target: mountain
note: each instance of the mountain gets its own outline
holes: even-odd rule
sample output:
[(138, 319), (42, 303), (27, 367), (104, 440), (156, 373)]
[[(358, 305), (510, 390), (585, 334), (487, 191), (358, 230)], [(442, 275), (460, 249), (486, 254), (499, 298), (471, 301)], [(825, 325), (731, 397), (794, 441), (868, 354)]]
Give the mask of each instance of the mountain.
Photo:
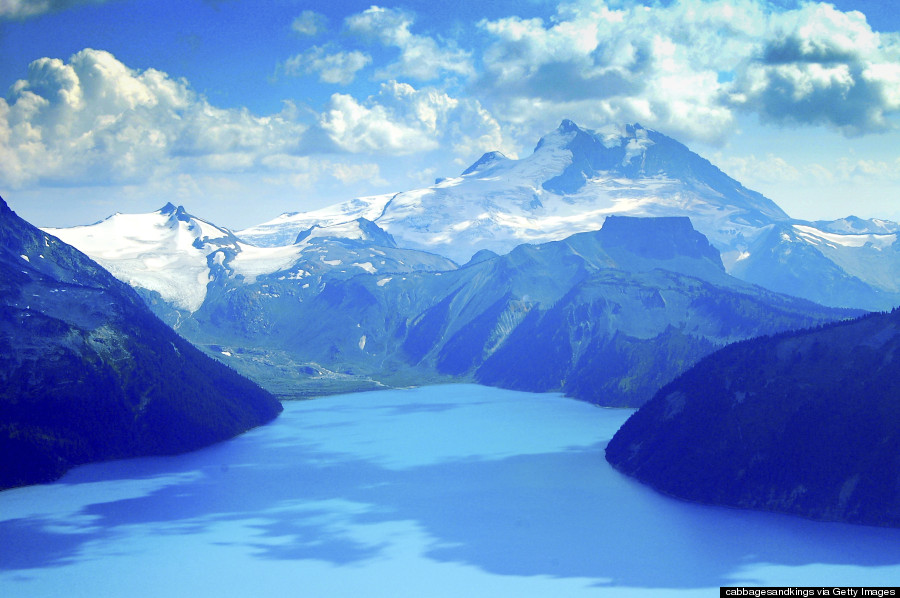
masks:
[(238, 238), (230, 231), (187, 213), (183, 206), (175, 207), (170, 203), (155, 212), (143, 214), (116, 214), (96, 224), (67, 228), (46, 228), (45, 231), (82, 250), (117, 277), (141, 291), (160, 315), (171, 312), (176, 319), (199, 309), (206, 299), (212, 280), (230, 277), (253, 283), (258, 277), (274, 274), (304, 278), (328, 271), (335, 275), (348, 275), (360, 270), (374, 273), (380, 271), (439, 270), (455, 268), (455, 264), (445, 258), (421, 252), (399, 249), (391, 236), (370, 221), (360, 218), (328, 226), (316, 224), (294, 235), (292, 244), (275, 247), (257, 247)]
[(812, 223), (812, 226), (823, 232), (843, 234), (890, 234), (900, 232), (900, 224), (885, 220), (879, 219), (862, 219), (855, 216), (851, 216), (831, 221), (816, 221)]
[(374, 222), (382, 213), (386, 204), (394, 194), (354, 198), (349, 201), (313, 211), (285, 213), (263, 224), (239, 231), (240, 238), (248, 243), (261, 247), (274, 247), (294, 243), (301, 232), (315, 226), (327, 227), (346, 223), (361, 218)]
[(721, 253), (727, 270), (736, 276), (776, 291), (835, 306), (885, 310), (900, 303), (900, 286), (894, 273), (900, 269), (900, 244), (895, 248), (899, 225), (881, 220), (866, 221), (851, 217), (835, 221), (806, 222), (792, 219), (771, 200), (748, 189), (676, 140), (636, 124), (596, 131), (585, 129), (568, 120), (540, 140), (532, 154), (516, 161), (494, 151), (484, 155), (458, 177), (440, 180), (430, 187), (389, 195), (359, 198), (315, 211), (287, 214), (237, 233), (241, 238), (265, 247), (290, 243), (300, 231), (316, 224), (335, 225), (360, 217), (367, 218), (392, 235), (401, 246), (438, 253), (463, 264), (483, 248), (503, 255), (520, 244), (564, 239), (574, 233), (598, 230), (609, 214), (640, 216), (687, 216)]
[[(647, 400), (658, 388), (705, 355), (726, 344), (749, 337), (845, 317), (847, 313), (831, 310), (743, 283), (725, 273), (719, 254), (686, 218), (635, 218), (610, 216), (599, 233), (583, 233), (556, 244), (535, 247), (550, 264), (605, 254), (606, 261), (592, 260), (597, 269), (586, 266), (588, 273), (556, 301), (532, 310), (475, 372), (476, 379), (483, 383), (517, 389), (557, 391), (605, 405), (636, 406)], [(533, 250), (526, 245), (512, 252)]]
[(192, 311), (201, 305), (205, 297), (209, 274), (207, 255), (219, 247), (239, 248), (240, 241), (229, 231), (186, 213), (184, 208), (168, 203), (158, 211), (147, 214), (116, 214), (96, 224), (66, 228), (49, 228), (43, 229), (87, 254), (115, 276), (135, 287), (158, 292), (162, 298), (179, 309)]
[(698, 502), (790, 513), (810, 518), (900, 527), (900, 400), (900, 310), (798, 332), (792, 332), (737, 343), (707, 357), (665, 387), (627, 421), (607, 446), (606, 457), (616, 468), (668, 494)]
[[(273, 419), (282, 407), (269, 393), (198, 351), (153, 315), (134, 291), (79, 251), (23, 221), (0, 199), (0, 424), (0, 488), (52, 480), (72, 466), (91, 461), (182, 452), (225, 439)], [(203, 227), (204, 238), (219, 239), (217, 232)], [(173, 210), (168, 216), (178, 219), (184, 216)]]
[[(883, 310), (900, 304), (900, 245), (897, 233), (832, 233), (803, 223), (787, 222), (772, 224), (761, 228), (756, 238), (746, 251), (753, 259), (739, 259), (730, 270), (732, 274), (744, 280), (783, 292), (798, 295), (823, 304), (853, 306), (869, 310)], [(836, 221), (822, 229), (843, 229), (842, 222)]]
[(900, 358), (900, 312), (894, 311), (798, 332), (791, 332), (737, 343), (707, 357), (664, 388), (626, 422), (608, 445), (605, 456), (616, 468), (668, 494), (698, 502), (784, 512), (818, 519), (900, 527), (900, 486), (896, 483), (900, 464), (900, 387), (896, 369)]
[(440, 253), (462, 263), (481, 248), (504, 254), (521, 243), (557, 240), (578, 232), (600, 229), (606, 216), (611, 213), (645, 216), (690, 215), (695, 225), (719, 246), (714, 237), (721, 237), (722, 244), (731, 245), (741, 230), (789, 217), (772, 201), (745, 188), (673, 139), (638, 125), (629, 125), (620, 130), (588, 131), (567, 120), (554, 131), (542, 138), (531, 155), (520, 160), (509, 159), (497, 152), (487, 153), (459, 177), (442, 180), (429, 188), (356, 200), (312, 212), (284, 215), (268, 223), (238, 232), (241, 237), (262, 245), (277, 245), (291, 233), (322, 219), (331, 224), (364, 214), (394, 236), (401, 245)]
[[(300, 262), (292, 268), (247, 278), (232, 275), (225, 267), (214, 272), (204, 304), (195, 311), (169, 320), (185, 337), (277, 393), (296, 396), (378, 386), (420, 384), (431, 381), (472, 380), (505, 387), (566, 392), (597, 403), (637, 405), (689, 365), (727, 342), (844, 317), (849, 313), (770, 292), (727, 275), (718, 252), (685, 218), (647, 218), (611, 217), (600, 231), (576, 234), (562, 241), (520, 246), (503, 256), (484, 252), (461, 268), (445, 261), (442, 270), (432, 254), (363, 244), (353, 239), (328, 238), (329, 247), (350, 247), (382, 258), (378, 271), (355, 267), (313, 269), (320, 261)], [(408, 268), (418, 259), (427, 259), (427, 268)], [(370, 255), (355, 254), (353, 259), (375, 261)], [(319, 232), (302, 233), (304, 243)]]

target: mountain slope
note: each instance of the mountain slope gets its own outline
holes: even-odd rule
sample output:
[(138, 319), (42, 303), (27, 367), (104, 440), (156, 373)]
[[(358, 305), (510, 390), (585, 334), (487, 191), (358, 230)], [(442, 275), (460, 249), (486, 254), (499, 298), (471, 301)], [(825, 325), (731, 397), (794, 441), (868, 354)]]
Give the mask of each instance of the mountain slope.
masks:
[(762, 228), (746, 253), (753, 259), (740, 259), (732, 266), (731, 273), (742, 279), (777, 291), (798, 295), (823, 304), (849, 306), (870, 310), (882, 310), (900, 304), (900, 246), (897, 233), (833, 233), (804, 224), (792, 222), (773, 224)]
[(282, 406), (267, 392), (202, 354), (152, 315), (138, 295), (80, 252), (18, 218), (0, 198), (0, 402), (0, 488), (52, 480), (74, 465), (97, 460), (179, 452), (194, 449), (232, 436), (276, 417)]
[(876, 525), (900, 526), (900, 375), (900, 312), (893, 311), (805, 331), (755, 339), (730, 346), (706, 358), (664, 388), (628, 420), (608, 445), (606, 458), (620, 470), (668, 494), (699, 502), (784, 512), (813, 518)]

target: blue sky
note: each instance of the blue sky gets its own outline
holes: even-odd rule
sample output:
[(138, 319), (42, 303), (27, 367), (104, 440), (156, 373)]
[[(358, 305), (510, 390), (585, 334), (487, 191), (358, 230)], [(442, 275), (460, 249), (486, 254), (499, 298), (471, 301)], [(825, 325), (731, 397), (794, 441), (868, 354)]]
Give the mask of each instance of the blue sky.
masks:
[(520, 157), (529, 154), (539, 137), (569, 117), (588, 129), (635, 121), (677, 138), (750, 187), (765, 193), (795, 217), (814, 219), (850, 215), (900, 219), (900, 18), (891, 1), (849, 0), (828, 3), (781, 0), (679, 0), (644, 2), (626, 0), (401, 2), (306, 2), (299, 0), (0, 0), (0, 181), (0, 193), (16, 211), (39, 226), (86, 224), (114, 212), (147, 212), (171, 201), (219, 224), (238, 229), (267, 220), (282, 212), (307, 210), (357, 196), (411, 189), (460, 172), (489, 149)]

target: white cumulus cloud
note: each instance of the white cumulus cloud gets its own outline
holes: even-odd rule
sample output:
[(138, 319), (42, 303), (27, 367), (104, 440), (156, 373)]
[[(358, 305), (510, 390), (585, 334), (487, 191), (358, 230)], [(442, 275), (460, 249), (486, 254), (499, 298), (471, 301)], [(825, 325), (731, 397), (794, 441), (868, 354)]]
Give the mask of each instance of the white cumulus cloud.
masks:
[(358, 71), (366, 67), (372, 60), (370, 56), (359, 51), (344, 52), (340, 51), (330, 51), (324, 47), (315, 46), (290, 58), (285, 63), (285, 72), (290, 75), (310, 74), (317, 73), (320, 81), (327, 83), (347, 85), (353, 82)]
[(889, 129), (889, 117), (900, 111), (900, 35), (874, 32), (861, 13), (841, 11), (826, 3), (805, 3), (788, 11), (763, 0), (677, 0), (665, 5), (586, 0), (561, 4), (552, 20), (511, 17), (482, 21), (479, 26), (491, 39), (473, 89), (500, 119), (514, 123), (551, 122), (566, 117), (594, 123), (636, 121), (681, 137), (716, 143), (729, 135), (738, 112), (754, 113), (770, 123), (826, 125), (850, 136)]
[(408, 77), (423, 81), (430, 81), (449, 74), (467, 76), (474, 72), (470, 52), (461, 49), (451, 42), (440, 43), (432, 37), (413, 33), (409, 30), (415, 20), (410, 13), (401, 10), (374, 6), (362, 12), (348, 17), (344, 23), (350, 32), (364, 37), (374, 39), (386, 46), (398, 48), (400, 52), (399, 59), (383, 69), (376, 75), (381, 78), (391, 78)]
[(840, 12), (829, 4), (809, 4), (795, 10), (769, 16), (769, 35), (762, 40), (757, 56), (747, 60), (739, 70), (732, 92), (735, 106), (758, 113), (766, 121), (791, 124), (826, 124), (849, 136), (888, 130), (892, 127), (888, 117), (900, 110), (900, 35), (874, 32), (860, 12)]
[(42, 58), (29, 65), (27, 77), (14, 83), (7, 98), (0, 101), (0, 181), (11, 186), (22, 186), (40, 181), (53, 184), (112, 184), (131, 183), (179, 171), (241, 171), (260, 163), (262, 156), (296, 153), (305, 128), (287, 113), (259, 118), (245, 109), (224, 109), (213, 106), (191, 89), (188, 83), (151, 68), (140, 72), (129, 68), (107, 52), (85, 48), (65, 62), (55, 58)]
[(440, 147), (451, 147), (459, 156), (469, 156), (474, 152), (504, 148), (505, 142), (498, 122), (475, 100), (454, 98), (442, 91), (432, 88), (417, 89), (408, 84), (391, 81), (383, 83), (378, 93), (361, 102), (348, 94), (333, 94), (329, 107), (321, 116), (319, 124), (339, 148), (351, 152), (369, 152), (400, 155), (434, 150)]

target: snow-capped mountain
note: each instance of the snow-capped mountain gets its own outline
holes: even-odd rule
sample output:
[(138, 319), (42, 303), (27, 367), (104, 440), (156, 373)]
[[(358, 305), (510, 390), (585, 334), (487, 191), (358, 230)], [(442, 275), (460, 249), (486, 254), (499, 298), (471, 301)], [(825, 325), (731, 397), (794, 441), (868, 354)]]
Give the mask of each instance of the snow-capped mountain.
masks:
[(95, 224), (68, 228), (48, 228), (44, 230), (87, 254), (118, 278), (135, 287), (157, 292), (167, 301), (181, 309), (193, 312), (202, 304), (210, 277), (207, 256), (216, 249), (223, 247), (239, 248), (240, 242), (230, 231), (188, 214), (184, 210), (170, 203), (156, 212), (141, 214), (127, 214), (117, 213)]
[(339, 276), (362, 271), (373, 273), (380, 271), (445, 270), (456, 268), (455, 264), (446, 258), (413, 250), (398, 249), (392, 237), (371, 222), (362, 218), (331, 225), (316, 224), (296, 235), (295, 242), (284, 246), (258, 247), (241, 240), (230, 231), (187, 213), (183, 207), (169, 204), (154, 212), (141, 214), (116, 214), (96, 224), (67, 228), (50, 228), (44, 229), (89, 255), (118, 278), (143, 291), (157, 294), (162, 300), (178, 310), (191, 313), (200, 308), (207, 296), (210, 283), (221, 277), (238, 278), (250, 284), (260, 276), (278, 273), (285, 277), (305, 278), (326, 272)]
[(842, 234), (890, 234), (900, 232), (900, 224), (890, 221), (879, 219), (862, 219), (851, 215), (851, 216), (831, 221), (816, 221), (810, 224), (821, 231), (826, 232)]
[(283, 214), (268, 222), (239, 231), (239, 237), (249, 243), (262, 247), (280, 246), (294, 243), (300, 233), (314, 226), (328, 227), (349, 222), (361, 218), (374, 221), (380, 216), (393, 194), (352, 199), (347, 202), (308, 212), (296, 212)]
[[(314, 211), (287, 214), (237, 234), (259, 245), (272, 246), (291, 242), (300, 231), (318, 223), (332, 225), (362, 217), (372, 220), (394, 237), (399, 245), (438, 253), (462, 263), (483, 248), (503, 255), (518, 244), (562, 239), (574, 233), (599, 229), (609, 214), (641, 216), (687, 216), (718, 250), (728, 271), (769, 288), (830, 305), (883, 310), (900, 302), (900, 294), (891, 273), (900, 269), (900, 252), (893, 248), (900, 225), (882, 220), (863, 220), (851, 217), (831, 222), (794, 221), (771, 200), (747, 188), (680, 143), (660, 133), (637, 125), (598, 131), (586, 130), (567, 120), (540, 140), (531, 156), (514, 161), (497, 152), (487, 153), (458, 177), (441, 180), (430, 187), (395, 194), (361, 198)], [(823, 264), (828, 278), (820, 280)], [(773, 229), (788, 233), (772, 236)], [(795, 258), (807, 254), (810, 261)]]
[(512, 161), (496, 151), (486, 154), (457, 178), (445, 179), (428, 188), (384, 196), (359, 199), (318, 211), (285, 215), (237, 234), (260, 244), (273, 245), (320, 218), (329, 223), (364, 214), (394, 236), (399, 245), (427, 249), (465, 263), (478, 249), (489, 249), (501, 254), (524, 242), (554, 241), (575, 233), (599, 229), (608, 214), (655, 216), (690, 215), (695, 226), (714, 241), (726, 262), (737, 258), (744, 245), (742, 233), (752, 233), (760, 225), (789, 218), (773, 201), (747, 189), (673, 139), (635, 124), (618, 131), (596, 132), (582, 129), (569, 120), (540, 140), (531, 156)]
[[(820, 224), (821, 229), (810, 224), (792, 221), (775, 223), (762, 227), (745, 254), (731, 267), (731, 273), (744, 280), (773, 289), (803, 297), (825, 304), (857, 307), (872, 310), (885, 310), (900, 304), (900, 246), (897, 233), (858, 233), (850, 234), (825, 231), (830, 226), (840, 230), (845, 224), (841, 221)], [(885, 224), (868, 221), (864, 228), (881, 229)]]

